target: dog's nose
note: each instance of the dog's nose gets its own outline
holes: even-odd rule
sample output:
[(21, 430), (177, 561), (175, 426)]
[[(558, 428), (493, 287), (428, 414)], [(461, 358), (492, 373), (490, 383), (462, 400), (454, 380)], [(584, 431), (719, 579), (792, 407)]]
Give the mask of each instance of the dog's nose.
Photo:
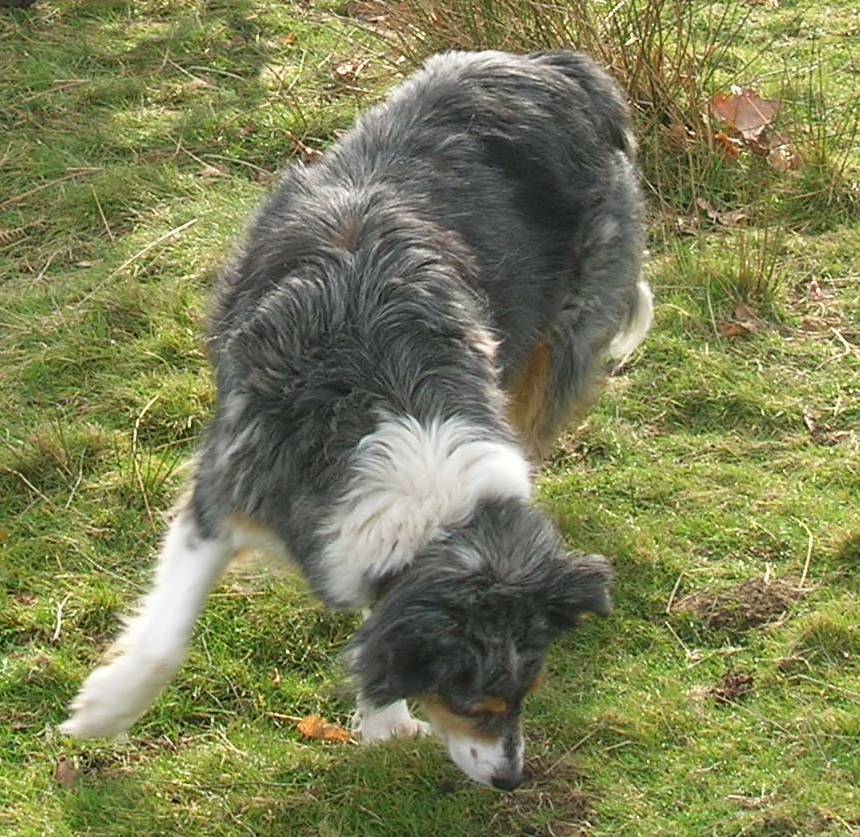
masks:
[(493, 787), (502, 790), (511, 791), (520, 786), (524, 778), (522, 773), (501, 773), (493, 776), (491, 780)]

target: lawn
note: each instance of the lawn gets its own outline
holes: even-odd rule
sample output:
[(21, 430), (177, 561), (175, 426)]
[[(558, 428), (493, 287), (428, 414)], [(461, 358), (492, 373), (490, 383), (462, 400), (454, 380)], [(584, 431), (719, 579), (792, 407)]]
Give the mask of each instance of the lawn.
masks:
[[(499, 0), (388, 4), (247, 0), (43, 1), (30, 8), (0, 11), (0, 835), (231, 835), (589, 837), (860, 835), (860, 199), (857, 2), (639, 0), (559, 4)], [(658, 302), (653, 332), (581, 427), (570, 427), (540, 473), (539, 500), (574, 549), (604, 553), (615, 566), (614, 613), (557, 642), (548, 659), (546, 685), (529, 699), (526, 719), (528, 782), (510, 795), (469, 784), (433, 741), (398, 742), (377, 749), (302, 739), (296, 722), (314, 712), (346, 725), (351, 710), (338, 657), (357, 619), (324, 611), (295, 576), (251, 559), (234, 568), (217, 589), (199, 624), (181, 675), (123, 741), (76, 742), (56, 733), (68, 702), (146, 583), (149, 563), (214, 395), (202, 338), (210, 279), (279, 168), (294, 158), (311, 160), (425, 53), (450, 46), (555, 47), (572, 33), (614, 66), (634, 101), (651, 221), (647, 272)], [(746, 139), (708, 109), (713, 94), (732, 95), (732, 84), (781, 103), (764, 135)]]

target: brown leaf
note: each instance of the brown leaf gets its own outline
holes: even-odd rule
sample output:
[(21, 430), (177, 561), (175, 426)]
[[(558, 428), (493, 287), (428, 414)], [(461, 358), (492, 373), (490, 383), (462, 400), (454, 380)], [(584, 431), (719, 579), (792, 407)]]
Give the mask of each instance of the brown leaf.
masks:
[(186, 85), (186, 89), (191, 90), (210, 88), (213, 86), (212, 82), (204, 78), (198, 77), (193, 77)]
[(799, 168), (803, 161), (802, 155), (798, 151), (791, 149), (788, 145), (783, 145), (772, 149), (767, 156), (768, 164), (776, 170), (782, 173)]
[(348, 81), (356, 79), (369, 63), (367, 59), (348, 59), (335, 66), (334, 72), (341, 80)]
[(338, 724), (329, 723), (318, 714), (314, 714), (302, 718), (297, 725), (298, 732), (305, 738), (345, 743), (351, 740), (350, 733)]
[(705, 211), (710, 220), (721, 225), (731, 227), (738, 226), (741, 222), (749, 219), (747, 209), (743, 207), (726, 212), (720, 212), (709, 202), (702, 198), (698, 198), (695, 204)]
[(295, 32), (290, 32), (285, 35), (282, 40), (282, 46), (289, 46), (293, 44), (296, 38)]
[(717, 92), (711, 99), (711, 110), (731, 128), (739, 132), (746, 139), (758, 139), (765, 127), (771, 122), (781, 103), (776, 100), (766, 100), (759, 97), (754, 91), (747, 89), (733, 88), (732, 93), (728, 95)]
[(198, 177), (221, 177), (225, 176), (225, 172), (216, 166), (208, 165), (202, 168), (198, 173)]
[(0, 543), (1, 543), (9, 538), (9, 534), (10, 534), (7, 529), (0, 528)]
[(754, 679), (753, 675), (741, 672), (728, 671), (722, 676), (716, 685), (710, 689), (709, 693), (718, 704), (726, 704), (736, 702), (752, 689), (754, 684)]
[(70, 787), (74, 786), (80, 773), (80, 768), (71, 763), (67, 758), (61, 757), (56, 764), (53, 775), (54, 781), (58, 784), (66, 787)]
[(740, 140), (729, 136), (724, 132), (719, 132), (714, 135), (714, 140), (718, 151), (727, 159), (735, 159), (741, 154), (742, 148), (742, 144)]
[(825, 295), (822, 290), (818, 281), (817, 278), (813, 277), (808, 284), (806, 291), (806, 297), (811, 302), (819, 302), (825, 299)]
[(758, 326), (752, 321), (746, 322), (734, 322), (725, 324), (721, 326), (720, 331), (721, 336), (727, 338), (732, 338), (747, 335), (758, 331)]
[(695, 133), (683, 124), (677, 123), (670, 126), (666, 131), (668, 141), (671, 146), (679, 151), (684, 151), (695, 142)]
[(323, 156), (321, 151), (306, 144), (297, 138), (293, 138), (291, 142), (295, 154), (305, 163), (312, 163), (317, 161)]

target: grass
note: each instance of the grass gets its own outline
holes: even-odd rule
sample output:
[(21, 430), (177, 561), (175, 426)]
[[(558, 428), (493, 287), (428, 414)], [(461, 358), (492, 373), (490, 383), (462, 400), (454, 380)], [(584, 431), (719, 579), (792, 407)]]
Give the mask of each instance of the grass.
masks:
[[(201, 336), (210, 276), (278, 166), (322, 148), (424, 50), (477, 42), (469, 28), (427, 28), (413, 6), (409, 39), (385, 37), (391, 10), (371, 34), (346, 4), (183, 0), (91, 3), (68, 1), (0, 12), (0, 747), (0, 833), (14, 835), (516, 835), (696, 835), (774, 837), (860, 834), (860, 596), (860, 386), (856, 58), (850, 48), (854, 4), (704, 4), (685, 19), (699, 46), (714, 42), (712, 28), (725, 10), (736, 34), (696, 78), (704, 96), (735, 83), (784, 100), (778, 126), (805, 155), (802, 167), (780, 174), (747, 152), (733, 164), (716, 155), (688, 107), (695, 143), (674, 153), (635, 96), (653, 219), (648, 274), (658, 296), (657, 321), (644, 349), (612, 384), (592, 416), (558, 444), (540, 479), (540, 501), (573, 546), (610, 555), (616, 569), (614, 616), (590, 622), (552, 649), (546, 687), (531, 698), (526, 720), (532, 781), (505, 797), (468, 784), (433, 742), (403, 743), (374, 750), (302, 741), (294, 721), (314, 711), (345, 723), (350, 701), (340, 688), (338, 654), (356, 621), (322, 611), (297, 579), (249, 564), (228, 575), (203, 615), (183, 673), (124, 741), (79, 743), (55, 734), (66, 705), (145, 583), (148, 562), (213, 398)], [(504, 36), (529, 49), (526, 2), (487, 2), (478, 23), (504, 13)], [(709, 220), (697, 197), (722, 212), (748, 206), (749, 222), (734, 228)], [(719, 690), (735, 680), (749, 688), (719, 700)], [(593, 29), (602, 7), (596, 2), (582, 12)], [(611, 31), (597, 31), (612, 58)]]

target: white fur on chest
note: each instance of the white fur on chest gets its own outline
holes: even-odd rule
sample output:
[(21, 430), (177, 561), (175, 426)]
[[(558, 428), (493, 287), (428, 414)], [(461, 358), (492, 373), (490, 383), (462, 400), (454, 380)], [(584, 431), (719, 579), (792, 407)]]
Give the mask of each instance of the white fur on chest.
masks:
[(518, 447), (507, 442), (482, 438), (488, 434), (481, 427), (459, 417), (434, 420), (425, 426), (412, 416), (385, 417), (374, 432), (361, 440), (347, 490), (320, 530), (327, 541), (322, 558), (328, 595), (343, 606), (358, 607), (368, 605), (374, 581), (405, 568), (421, 548), (442, 535), (447, 528), (465, 523), (481, 500), (512, 498), (528, 499), (532, 493), (529, 467)]

